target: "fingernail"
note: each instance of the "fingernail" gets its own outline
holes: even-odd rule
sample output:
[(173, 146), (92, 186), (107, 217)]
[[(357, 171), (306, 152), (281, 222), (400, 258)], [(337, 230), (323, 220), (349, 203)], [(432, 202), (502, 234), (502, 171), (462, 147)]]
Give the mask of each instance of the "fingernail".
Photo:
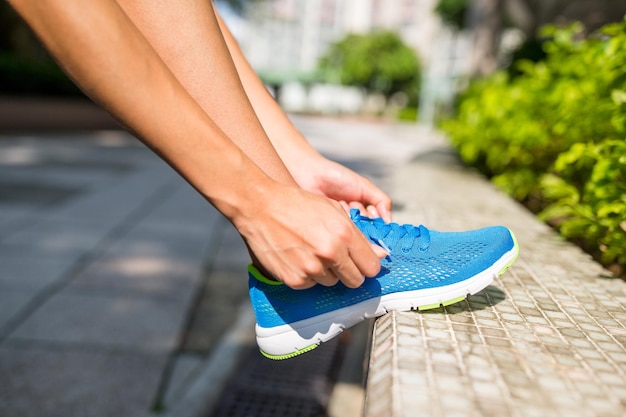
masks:
[(379, 246), (373, 246), (375, 251), (379, 257), (385, 257), (389, 255), (391, 251), (390, 250), (388, 246), (380, 239), (378, 239), (377, 242)]
[(380, 216), (377, 210), (374, 206), (368, 206), (367, 208), (368, 214), (369, 212), (370, 217), (375, 218), (380, 217)]

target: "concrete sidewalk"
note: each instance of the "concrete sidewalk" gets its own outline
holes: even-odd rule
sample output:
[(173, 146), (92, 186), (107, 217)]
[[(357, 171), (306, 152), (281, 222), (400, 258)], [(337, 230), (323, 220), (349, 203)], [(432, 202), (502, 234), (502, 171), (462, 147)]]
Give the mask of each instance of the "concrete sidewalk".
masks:
[[(0, 416), (105, 416), (196, 415), (211, 406), (209, 399), (217, 400), (220, 386), (237, 364), (236, 350), (252, 346), (253, 323), (246, 297), (246, 251), (231, 226), (168, 166), (128, 134), (117, 129), (83, 133), (33, 134), (9, 133), (0, 136)], [(298, 117), (295, 123), (322, 152), (368, 176), (384, 189), (391, 190), (393, 169), (409, 160), (428, 139), (415, 127)], [(200, 320), (192, 314), (200, 307), (207, 309)], [(213, 355), (224, 354), (230, 360), (216, 360)]]
[(219, 237), (221, 222), (217, 214), (167, 166), (123, 132), (101, 132), (76, 136), (17, 136), (0, 141), (0, 414), (27, 416), (65, 416), (146, 415), (154, 403), (168, 356), (175, 349), (211, 246)]
[(378, 319), (373, 329), (367, 389), (366, 417), (388, 417), (413, 416), (418, 409), (421, 416), (442, 417), (479, 417), (488, 416), (511, 417), (563, 416), (572, 417), (622, 417), (626, 415), (626, 282), (612, 276), (579, 248), (566, 241), (522, 206), (498, 190), (481, 175), (463, 166), (442, 137), (438, 146), (433, 136), (433, 148), (410, 163), (399, 167), (394, 181), (399, 191), (395, 197), (405, 205), (395, 216), (396, 221), (412, 223), (421, 222), (435, 230), (465, 230), (503, 223), (516, 233), (520, 247), (519, 258), (512, 267), (484, 290), (450, 306), (419, 312), (393, 312)]
[[(75, 416), (218, 417), (211, 412), (226, 401), (222, 390), (248, 370), (239, 368), (254, 349), (253, 316), (247, 299), (246, 276), (247, 253), (233, 228), (165, 163), (125, 132), (110, 129), (67, 134), (67, 124), (53, 128), (60, 133), (7, 133), (0, 135), (0, 416)], [(420, 414), (436, 416), (481, 415), (541, 416), (546, 415), (622, 416), (626, 405), (625, 282), (606, 278), (602, 269), (578, 249), (565, 242), (520, 206), (492, 188), (483, 177), (462, 168), (441, 136), (415, 126), (294, 116), (296, 124), (319, 151), (371, 178), (397, 201), (396, 221), (421, 223), (438, 230), (457, 230), (497, 223), (513, 227), (523, 249), (517, 264), (494, 284), (464, 303), (424, 313), (391, 313), (376, 320), (368, 380), (367, 415), (371, 417)], [(344, 362), (332, 365), (342, 368), (329, 399), (322, 381), (286, 380), (292, 394), (283, 403), (297, 403), (303, 386), (312, 388), (329, 417), (361, 417), (365, 398), (358, 372), (367, 351), (353, 348), (372, 336), (372, 329), (361, 327), (354, 335)], [(248, 384), (277, 388), (276, 381), (264, 382), (260, 370)], [(319, 349), (301, 357), (317, 365)], [(296, 367), (296, 360), (278, 362), (283, 370)], [(283, 409), (266, 415), (295, 417)]]

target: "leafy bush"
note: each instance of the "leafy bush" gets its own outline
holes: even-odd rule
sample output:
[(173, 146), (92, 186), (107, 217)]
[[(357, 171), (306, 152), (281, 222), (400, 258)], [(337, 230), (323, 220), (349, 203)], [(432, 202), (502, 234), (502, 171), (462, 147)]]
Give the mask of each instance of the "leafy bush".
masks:
[(443, 22), (457, 30), (461, 30), (465, 28), (466, 16), (469, 5), (467, 0), (439, 0), (435, 8), (435, 12), (439, 15)]
[(350, 34), (330, 47), (327, 53), (321, 58), (318, 66), (320, 71), (326, 75), (327, 81), (362, 87), (370, 92), (381, 93), (388, 98), (395, 93), (402, 92), (408, 96), (411, 103), (416, 103), (418, 95), (420, 72), (420, 62), (414, 50), (403, 42), (401, 38), (396, 33), (388, 31), (379, 31), (368, 34)]
[(456, 118), (442, 122), (442, 127), (449, 135), (464, 161), (479, 168), (510, 195), (524, 202), (542, 218), (559, 229), (564, 236), (574, 239), (607, 264), (616, 263), (626, 266), (626, 100), (626, 21), (608, 25), (587, 39), (582, 38), (582, 28), (578, 23), (563, 29), (545, 28), (541, 36), (551, 39), (543, 45), (547, 57), (541, 62), (520, 61), (516, 65), (521, 74), (513, 78), (503, 72), (473, 83), (461, 98)]
[(398, 111), (397, 118), (398, 121), (409, 122), (416, 122), (418, 119), (418, 109), (415, 107), (404, 107)]
[(565, 237), (575, 240), (607, 265), (613, 264), (626, 265), (626, 140), (607, 140), (598, 144), (590, 143), (573, 145), (570, 149), (559, 156), (553, 167), (555, 173), (548, 173), (542, 177), (541, 184), (544, 195), (554, 202), (539, 214), (541, 218), (556, 226)]

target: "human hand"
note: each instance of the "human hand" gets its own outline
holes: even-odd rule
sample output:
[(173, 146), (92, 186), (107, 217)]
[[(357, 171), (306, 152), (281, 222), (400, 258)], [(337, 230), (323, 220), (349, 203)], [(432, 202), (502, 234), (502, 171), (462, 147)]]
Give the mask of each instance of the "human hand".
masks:
[(238, 216), (233, 222), (242, 236), (252, 254), (253, 262), (261, 271), (295, 289), (307, 289), (318, 283), (327, 286), (335, 285), (340, 281), (349, 287), (355, 288), (361, 285), (366, 277), (376, 276), (380, 269), (379, 259), (387, 255), (383, 249), (371, 244), (348, 217), (339, 203), (322, 196), (316, 195), (294, 187), (273, 183), (268, 190), (263, 190), (262, 195), (269, 196), (248, 213)]
[(328, 197), (339, 202), (347, 212), (352, 208), (358, 208), (363, 214), (367, 214), (371, 217), (381, 217), (387, 222), (391, 222), (391, 199), (369, 180), (344, 166), (316, 154), (311, 156), (306, 161), (300, 160), (301, 164), (297, 167), (291, 168), (290, 171), (300, 186), (305, 190)]

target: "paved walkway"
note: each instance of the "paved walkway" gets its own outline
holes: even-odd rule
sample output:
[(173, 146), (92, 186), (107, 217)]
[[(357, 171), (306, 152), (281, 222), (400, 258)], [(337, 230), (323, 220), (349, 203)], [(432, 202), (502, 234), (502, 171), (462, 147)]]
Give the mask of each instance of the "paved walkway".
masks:
[[(246, 252), (231, 226), (164, 163), (128, 134), (113, 129), (83, 133), (9, 133), (0, 136), (0, 416), (146, 416), (163, 414), (182, 417), (200, 414), (219, 400), (219, 390), (237, 364), (237, 352), (253, 344), (253, 321), (246, 297)], [(414, 125), (409, 127), (307, 118), (295, 118), (300, 128), (321, 151), (369, 176), (388, 190), (395, 167), (407, 162), (420, 146)], [(355, 401), (357, 411), (361, 404), (358, 395)]]
[[(219, 404), (222, 388), (248, 349), (253, 348), (253, 319), (246, 297), (246, 252), (231, 226), (156, 156), (124, 132), (105, 130), (86, 133), (8, 134), (0, 135), (0, 416), (126, 416), (209, 417), (209, 409)], [(396, 221), (420, 223), (439, 230), (457, 230), (497, 223), (509, 225), (517, 233), (521, 247), (520, 259), (501, 279), (466, 302), (431, 312), (387, 314), (375, 322), (365, 409), (367, 417), (426, 416), (623, 416), (626, 412), (626, 283), (608, 278), (605, 271), (575, 247), (565, 242), (521, 207), (498, 192), (481, 177), (460, 166), (439, 135), (416, 127), (297, 117), (296, 123), (319, 150), (372, 178), (396, 199)], [(330, 417), (361, 416), (364, 394), (358, 379), (350, 378), (343, 368), (359, 369), (362, 351), (345, 362), (327, 409)]]
[(168, 355), (176, 347), (210, 247), (218, 236), (220, 220), (216, 213), (162, 162), (123, 132), (102, 132), (82, 135), (3, 137), (0, 143), (0, 414), (20, 416), (67, 416), (144, 415), (154, 403)]
[(366, 417), (394, 417), (419, 415), (436, 417), (469, 416), (529, 417), (534, 416), (592, 417), (621, 417), (626, 415), (626, 282), (612, 277), (577, 247), (565, 241), (522, 207), (498, 191), (481, 176), (461, 166), (444, 142), (431, 136), (432, 148), (398, 169), (395, 178), (395, 197), (404, 206), (395, 216), (399, 222), (421, 222), (437, 230), (462, 230), (496, 224), (505, 224), (515, 232), (520, 244), (520, 256), (516, 263), (490, 286), (463, 302), (422, 313), (412, 312), (387, 314), (375, 322), (367, 391)]

